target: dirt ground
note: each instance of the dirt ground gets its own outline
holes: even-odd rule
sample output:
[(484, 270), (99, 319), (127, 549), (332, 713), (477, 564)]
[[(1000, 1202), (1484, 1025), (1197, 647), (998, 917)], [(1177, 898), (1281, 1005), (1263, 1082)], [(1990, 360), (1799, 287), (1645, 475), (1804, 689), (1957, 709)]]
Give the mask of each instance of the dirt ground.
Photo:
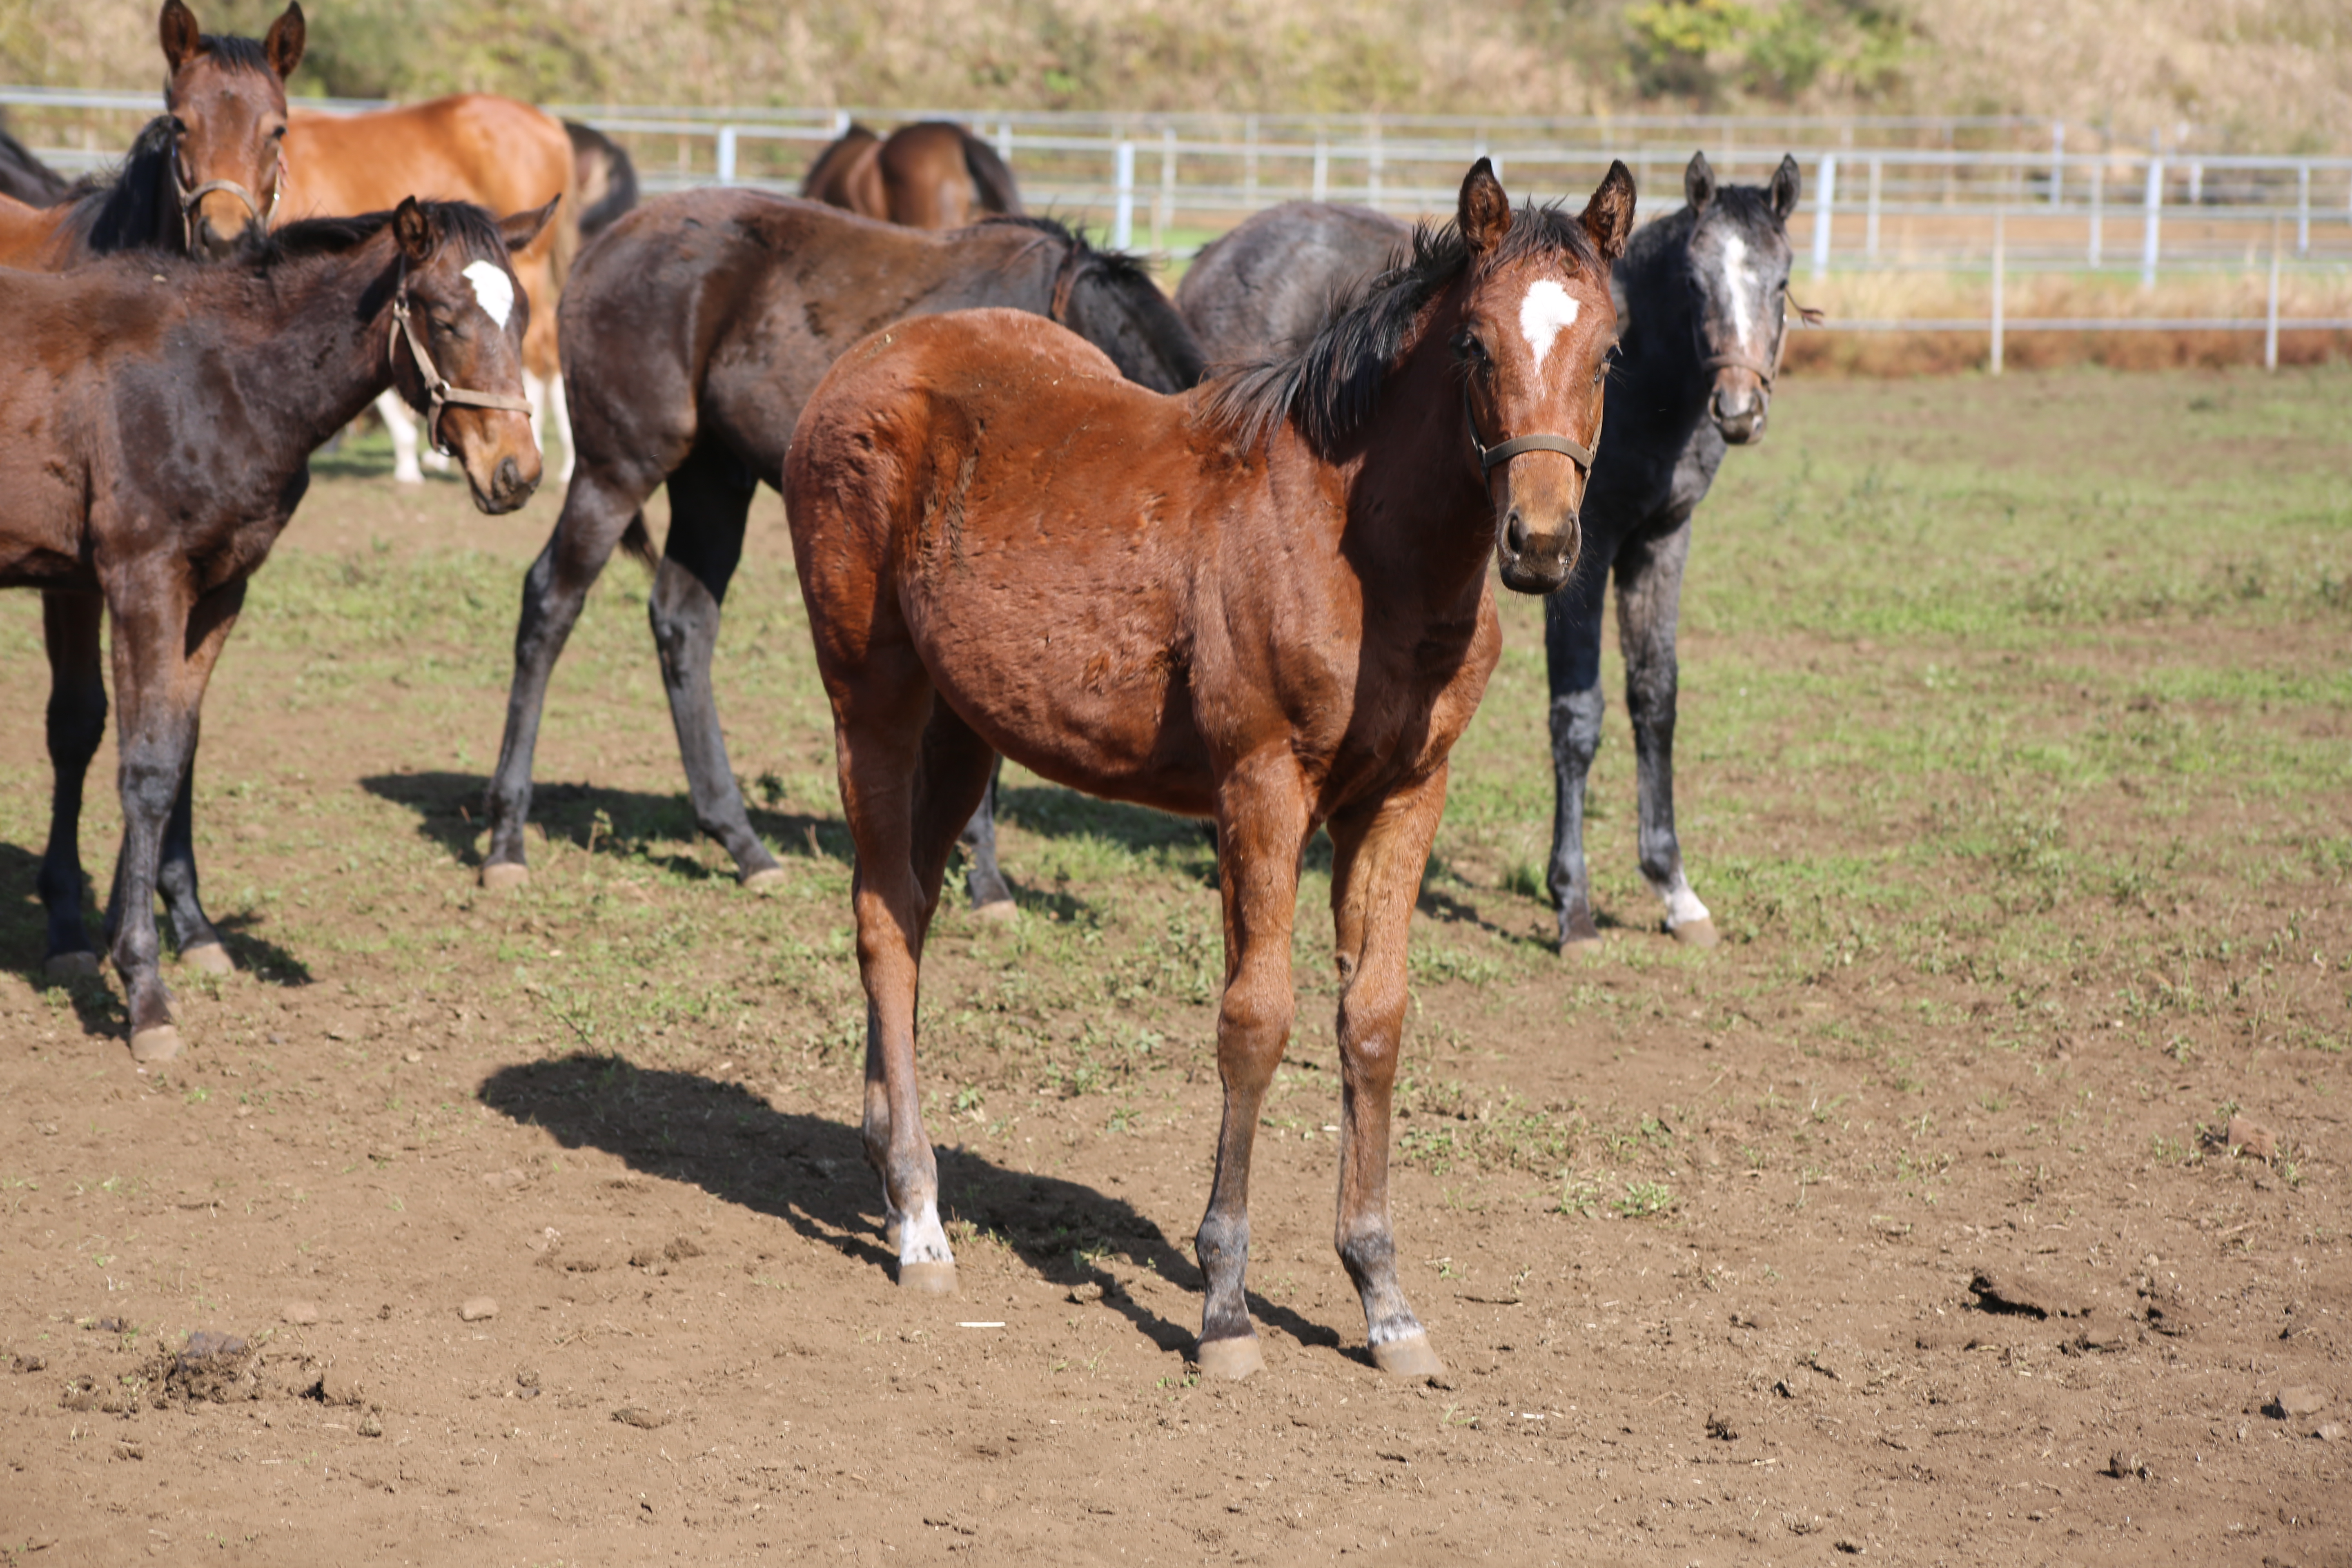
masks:
[[(761, 900), (694, 838), (642, 621), (643, 573), (616, 563), (560, 673), (541, 758), (534, 882), (506, 898), (473, 887), (479, 786), (499, 734), (515, 586), (556, 505), (481, 520), (449, 482), (395, 495), (371, 449), (330, 460), (233, 643), (207, 709), (197, 831), (209, 901), (244, 972), (224, 983), (176, 971), (188, 1056), (154, 1071), (131, 1062), (111, 981), (46, 987), (32, 877), (47, 820), (36, 605), (0, 604), (0, 667), (16, 695), (0, 763), (0, 1563), (573, 1563), (822, 1561), (2352, 1564), (2352, 1262), (2345, 1203), (2352, 977), (2352, 518), (2341, 501), (2343, 376), (2056, 377), (1911, 389), (1791, 380), (1765, 447), (1733, 454), (1696, 549), (1684, 648), (1683, 837), (1728, 940), (1705, 954), (1675, 948), (1632, 872), (1631, 753), (1613, 694), (1592, 841), (1610, 940), (1597, 958), (1558, 958), (1536, 885), (1549, 808), (1538, 610), (1507, 605), (1510, 653), (1463, 758), (1419, 918), (1395, 1205), (1409, 1284), (1449, 1373), (1409, 1384), (1376, 1373), (1329, 1237), (1336, 1162), (1327, 918), (1302, 910), (1300, 1028), (1262, 1131), (1250, 1284), (1268, 1366), (1242, 1385), (1194, 1379), (1198, 1224), (1218, 1109), (1211, 1040), (1217, 945), (1206, 851), (1191, 829), (1008, 777), (1003, 853), (1024, 908), (1010, 927), (945, 914), (927, 966), (925, 1081), (962, 1286), (947, 1300), (898, 1293), (856, 1135), (860, 1019), (829, 744), (773, 498), (764, 499), (720, 655), (734, 760), (793, 879)], [(84, 833), (101, 886), (117, 815), (97, 787)]]

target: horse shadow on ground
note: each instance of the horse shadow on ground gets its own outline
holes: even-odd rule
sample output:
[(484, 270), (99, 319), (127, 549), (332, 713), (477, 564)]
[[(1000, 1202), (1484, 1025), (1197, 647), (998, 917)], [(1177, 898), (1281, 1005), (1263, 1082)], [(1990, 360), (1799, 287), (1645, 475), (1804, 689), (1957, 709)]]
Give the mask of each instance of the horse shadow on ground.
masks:
[[(499, 1068), (477, 1090), (479, 1102), (521, 1124), (542, 1128), (565, 1148), (599, 1148), (646, 1174), (692, 1184), (723, 1201), (782, 1221), (803, 1237), (877, 1270), (877, 1289), (887, 1289), (897, 1259), (881, 1245), (880, 1184), (866, 1163), (859, 1131), (818, 1116), (781, 1112), (739, 1085), (685, 1071), (641, 1068), (618, 1057), (577, 1052), (568, 1057)], [(1193, 1327), (1164, 1318), (1122, 1290), (1094, 1258), (1120, 1258), (1199, 1296), (1203, 1280), (1192, 1258), (1129, 1203), (1062, 1178), (1007, 1169), (967, 1149), (938, 1148), (942, 1211), (950, 1222), (967, 1221), (1007, 1244), (1037, 1275), (1057, 1284), (1103, 1286), (1103, 1300), (1163, 1352), (1188, 1352), (1196, 1341)], [(1252, 1294), (1248, 1302), (1256, 1321), (1313, 1348), (1340, 1349), (1339, 1332)]]
[[(103, 973), (60, 982), (46, 974), (47, 918), (35, 890), (42, 857), (15, 844), (0, 843), (0, 887), (22, 887), (24, 895), (0, 904), (0, 968), (21, 974), (34, 986), (58, 990), (68, 996), (84, 1032), (93, 1037), (120, 1038), (127, 1033), (129, 1018), (117, 987)], [(254, 933), (259, 920), (251, 914), (215, 914), (215, 925), (240, 973), (268, 983), (289, 987), (311, 984), (315, 979), (308, 966), (278, 944)], [(104, 903), (93, 888), (85, 885), (84, 902), (94, 941), (107, 940), (99, 926)], [(173, 983), (171, 928), (165, 920), (163, 931), (166, 984)]]

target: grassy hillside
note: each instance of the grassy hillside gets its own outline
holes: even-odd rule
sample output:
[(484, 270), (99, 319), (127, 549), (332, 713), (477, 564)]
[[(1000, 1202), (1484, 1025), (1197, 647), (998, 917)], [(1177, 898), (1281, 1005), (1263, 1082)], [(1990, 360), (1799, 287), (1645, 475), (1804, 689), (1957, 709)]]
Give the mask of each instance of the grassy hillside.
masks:
[[(2209, 0), (2162, 7), (2138, 0), (1181, 0), (1143, 7), (1111, 0), (320, 0), (311, 9), (312, 55), (297, 85), (333, 95), (411, 97), (476, 86), (542, 100), (1007, 107), (1589, 113), (1647, 107), (2058, 114), (2135, 140), (2191, 121), (2240, 146), (2287, 150), (2336, 145), (2352, 119), (2352, 25), (2340, 0)], [(147, 0), (0, 0), (0, 79), (61, 84), (145, 87), (160, 68)], [(198, 8), (207, 26), (258, 33), (278, 0), (213, 0)]]

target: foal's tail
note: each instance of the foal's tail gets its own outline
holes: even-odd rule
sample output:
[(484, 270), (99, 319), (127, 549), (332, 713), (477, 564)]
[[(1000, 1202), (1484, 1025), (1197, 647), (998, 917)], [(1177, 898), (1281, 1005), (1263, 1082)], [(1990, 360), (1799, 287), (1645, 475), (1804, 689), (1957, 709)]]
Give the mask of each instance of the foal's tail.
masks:
[(633, 515), (620, 541), (620, 548), (626, 553), (637, 560), (650, 572), (657, 567), (658, 556), (645, 522), (643, 511), (639, 510)]
[(965, 163), (979, 197), (979, 205), (987, 212), (1021, 216), (1024, 211), (1013, 174), (993, 146), (982, 139), (965, 131), (962, 137)]

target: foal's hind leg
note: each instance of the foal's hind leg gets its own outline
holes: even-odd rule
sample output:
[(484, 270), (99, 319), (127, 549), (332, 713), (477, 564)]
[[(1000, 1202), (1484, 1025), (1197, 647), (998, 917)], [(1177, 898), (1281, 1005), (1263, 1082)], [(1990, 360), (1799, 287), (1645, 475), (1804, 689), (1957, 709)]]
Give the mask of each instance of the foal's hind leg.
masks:
[(1309, 825), (1305, 786), (1294, 757), (1285, 749), (1247, 760), (1229, 774), (1220, 787), (1220, 875), (1226, 937), (1226, 981), (1218, 1019), (1218, 1058), (1224, 1101), (1212, 1196), (1194, 1244), (1207, 1283), (1197, 1360), (1203, 1373), (1215, 1376), (1246, 1377), (1264, 1364), (1244, 1293), (1249, 1239), (1247, 1202), (1254, 1140), (1265, 1095), (1289, 1037), (1295, 1012), (1290, 961), (1299, 857)]
[(1382, 1370), (1407, 1376), (1436, 1375), (1444, 1367), (1405, 1298), (1397, 1272), (1386, 1183), (1390, 1148), (1391, 1093), (1399, 1061), (1407, 993), (1407, 948), (1411, 919), (1433, 836), (1443, 814), (1447, 773), (1443, 767), (1413, 789), (1332, 820), (1333, 906), (1341, 989), (1337, 1026), (1343, 1089), (1342, 1144), (1336, 1246), (1362, 1300), (1371, 1353)]
[(1546, 646), (1550, 700), (1549, 722), (1556, 785), (1554, 826), (1546, 881), (1559, 911), (1559, 943), (1563, 952), (1599, 944), (1601, 939), (1591, 910), (1590, 877), (1583, 842), (1584, 803), (1589, 771), (1600, 746), (1604, 704), (1599, 669), (1603, 602), (1609, 565), (1588, 541), (1586, 556), (1567, 585), (1545, 600)]
[(1002, 766), (1001, 757), (992, 768), (980, 804), (958, 840), (967, 858), (967, 889), (975, 913), (985, 919), (997, 920), (1013, 918), (1018, 911), (997, 860), (994, 811)]
[(725, 593), (741, 557), (748, 510), (758, 481), (738, 456), (722, 447), (705, 442), (667, 479), (672, 521), (647, 606), (698, 826), (721, 843), (736, 862), (740, 879), (746, 888), (763, 889), (781, 881), (784, 873), (752, 827), (728, 757), (711, 685), (710, 668)]
[(484, 806), (490, 837), (480, 875), (481, 885), (491, 889), (519, 886), (529, 879), (525, 844), (536, 738), (551, 675), (593, 584), (639, 510), (654, 480), (637, 486), (593, 466), (569, 489), (551, 536), (526, 574), (514, 647), (515, 666), (500, 754), (486, 792)]
[(902, 644), (870, 652), (852, 681), (833, 682), (841, 796), (857, 852), (853, 889), (861, 973), (867, 998), (867, 1047), (864, 1127), (866, 1155), (885, 1183), (886, 1234), (895, 1226), (901, 1286), (937, 1293), (954, 1289), (953, 1258), (939, 1217), (936, 1157), (921, 1121), (915, 1050), (919, 960), (950, 849), (984, 788), (992, 753), (951, 711), (935, 706), (927, 674), (912, 649)]
[(79, 852), (78, 826), (88, 767), (103, 738), (108, 705), (101, 668), (100, 624), (105, 605), (100, 595), (52, 590), (42, 595), (44, 639), (53, 683), (47, 712), (47, 737), (54, 774), (51, 827), (37, 884), (47, 915), (46, 973), (56, 980), (96, 974), (100, 964), (86, 928), (83, 906), (84, 873)]
[(1678, 942), (1696, 947), (1714, 947), (1719, 940), (1708, 910), (1692, 890), (1685, 875), (1675, 827), (1672, 764), (1678, 679), (1675, 637), (1680, 585), (1691, 538), (1687, 517), (1675, 531), (1622, 547), (1616, 562), (1621, 648), (1626, 664), (1626, 692), (1637, 757), (1640, 863), (1643, 877), (1664, 902), (1668, 929)]

